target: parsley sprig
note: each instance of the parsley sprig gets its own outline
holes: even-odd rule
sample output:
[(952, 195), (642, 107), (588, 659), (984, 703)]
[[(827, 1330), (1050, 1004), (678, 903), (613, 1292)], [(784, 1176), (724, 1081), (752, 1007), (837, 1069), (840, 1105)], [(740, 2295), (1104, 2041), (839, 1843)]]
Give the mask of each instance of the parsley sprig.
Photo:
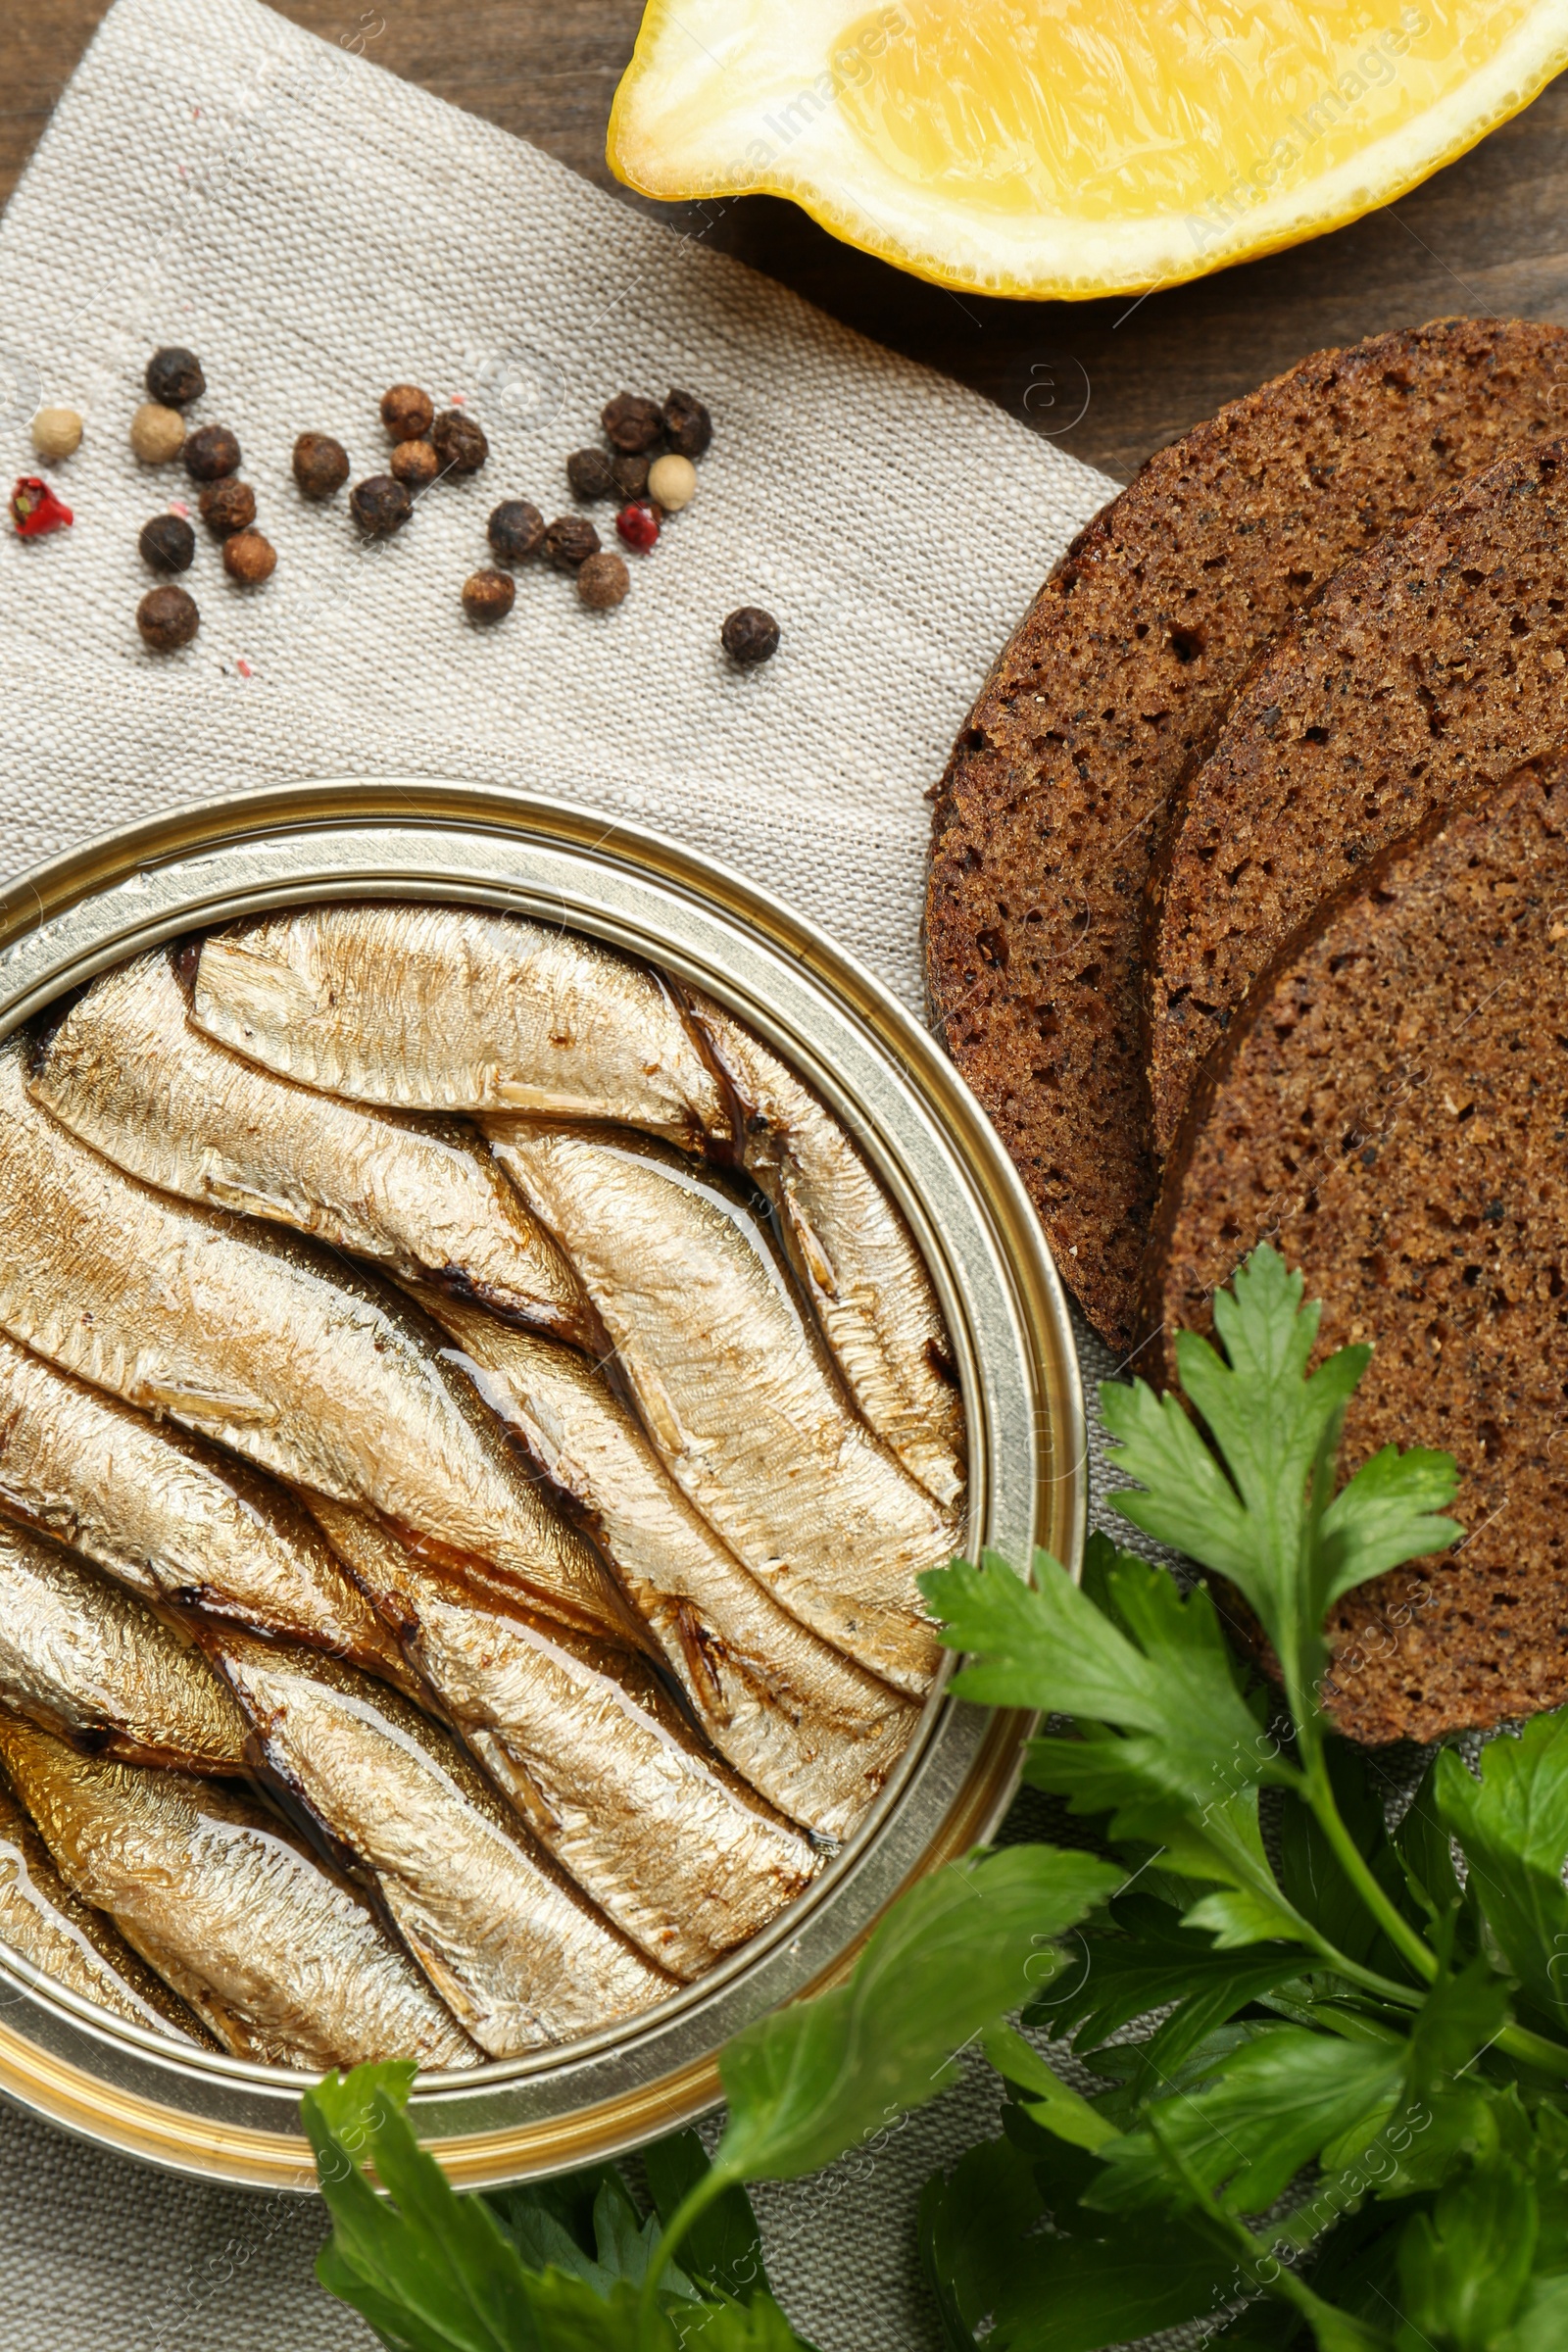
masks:
[[(1010, 2089), (1004, 2133), (927, 2186), (921, 2254), (954, 2352), (1091, 2352), (1195, 2319), (1238, 2352), (1314, 2344), (1323, 2352), (1551, 2352), (1568, 2336), (1568, 1714), (1546, 1715), (1485, 1749), (1478, 1778), (1450, 1748), (1440, 1753), (1392, 1838), (1360, 1754), (1336, 1736), (1321, 1703), (1328, 1611), (1358, 1585), (1458, 1541), (1449, 1456), (1387, 1448), (1337, 1483), (1343, 1418), (1370, 1350), (1347, 1348), (1310, 1369), (1320, 1315), (1281, 1258), (1265, 1246), (1215, 1299), (1216, 1345), (1187, 1332), (1176, 1343), (1182, 1398), (1138, 1384), (1102, 1389), (1102, 1414), (1132, 1487), (1112, 1498), (1121, 1515), (1240, 1593), (1269, 1642), (1291, 1719), (1284, 1728), (1227, 1645), (1208, 1583), (1182, 1592), (1166, 1572), (1096, 1536), (1080, 1587), (1043, 1553), (1028, 1588), (1000, 1560), (956, 1565), (925, 1580), (948, 1642), (974, 1656), (956, 1682), (962, 1696), (1048, 1711), (1057, 1721), (1031, 1746), (1027, 1778), (1096, 1825), (1125, 1883), (1076, 1934), (1077, 1964), (1024, 2011), (1041, 2041), (1004, 2028), (986, 2045)], [(1069, 2050), (1080, 2071), (1070, 2084), (1051, 2062)]]
[[(1392, 1835), (1364, 1757), (1337, 1736), (1321, 1704), (1328, 1611), (1365, 1581), (1457, 1542), (1450, 1458), (1388, 1447), (1339, 1483), (1340, 1433), (1368, 1350), (1348, 1348), (1312, 1368), (1319, 1311), (1266, 1247), (1215, 1300), (1216, 1345), (1185, 1333), (1176, 1347), (1182, 1400), (1138, 1384), (1101, 1392), (1128, 1480), (1114, 1507), (1195, 1564), (1191, 1587), (1097, 1535), (1078, 1583), (1044, 1553), (1029, 1584), (994, 1556), (924, 1580), (949, 1645), (967, 1653), (958, 1695), (1051, 1718), (1028, 1751), (1027, 1778), (1085, 1822), (1088, 1844), (1008, 1846), (921, 1881), (886, 1913), (847, 1983), (751, 2026), (722, 2054), (728, 2122), (710, 2164), (691, 2132), (648, 2151), (649, 2213), (612, 2169), (486, 2198), (457, 2196), (408, 2124), (409, 2068), (363, 2068), (308, 2092), (303, 2107), (335, 2229), (319, 2273), (395, 2352), (806, 2352), (771, 2295), (745, 2183), (812, 2173), (952, 2081), (956, 2053), (978, 2040), (1008, 2088), (1004, 2131), (927, 2185), (920, 2254), (949, 2352), (1099, 2352), (1194, 2320), (1230, 2352), (1562, 2352), (1568, 2320), (1568, 1709), (1487, 1745), (1478, 1774), (1443, 1749)], [(1268, 1642), (1289, 1715), (1231, 1652), (1208, 1576), (1239, 1592)]]

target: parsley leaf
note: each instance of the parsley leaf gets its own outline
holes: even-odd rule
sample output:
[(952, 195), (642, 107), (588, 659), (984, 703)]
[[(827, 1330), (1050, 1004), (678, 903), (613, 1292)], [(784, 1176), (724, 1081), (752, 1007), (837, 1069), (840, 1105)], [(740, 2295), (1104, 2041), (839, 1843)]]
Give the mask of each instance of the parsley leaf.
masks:
[(1238, 2296), (1234, 2260), (1180, 2217), (1078, 2215), (1073, 2235), (1042, 2234), (1043, 2201), (1026, 2151), (1009, 2140), (988, 2142), (966, 2154), (948, 2177), (935, 2176), (924, 2190), (919, 2217), (922, 2267), (935, 2287), (948, 2352), (976, 2352), (976, 2330), (985, 2328), (984, 2352), (1093, 2352), (1219, 2311)]
[(1165, 2149), (1172, 2148), (1228, 2212), (1262, 2212), (1280, 2195), (1301, 2166), (1388, 2101), (1404, 2074), (1405, 2046), (1339, 2040), (1291, 2026), (1267, 2027), (1216, 2062), (1207, 2084), (1160, 2104), (1157, 2121), (1100, 2150), (1106, 2174), (1085, 2200), (1100, 2211), (1186, 2202), (1182, 2183), (1172, 2180)]
[(1157, 1847), (1166, 1869), (1233, 1889), (1206, 1913), (1231, 1941), (1252, 1942), (1300, 1928), (1267, 1865), (1257, 1820), (1257, 1786), (1296, 1780), (1242, 1691), (1211, 1599), (1200, 1587), (1184, 1595), (1162, 1569), (1092, 1538), (1082, 1590), (1048, 1553), (1036, 1554), (1036, 1586), (1028, 1589), (1002, 1563), (988, 1559), (978, 1570), (959, 1563), (921, 1579), (928, 1599), (945, 1622), (944, 1642), (979, 1654), (955, 1680), (957, 1695), (1073, 1715), (1074, 1736), (1048, 1735), (1032, 1742), (1024, 1772), (1032, 1785), (1065, 1796), (1076, 1813), (1109, 1815), (1109, 1836)]
[[(736, 2182), (705, 2208), (687, 2233), (682, 2246), (681, 2269), (704, 2287), (744, 2303), (768, 2290), (759, 2225), (744, 2187)], [(709, 2172), (709, 2161), (696, 2132), (686, 2131), (653, 2143), (644, 2152), (645, 2173), (659, 2219), (666, 2228), (684, 2199), (693, 2192)]]
[(1345, 1409), (1370, 1356), (1366, 1348), (1344, 1348), (1307, 1376), (1321, 1312), (1317, 1302), (1301, 1305), (1302, 1279), (1266, 1244), (1236, 1274), (1233, 1291), (1216, 1293), (1213, 1319), (1226, 1355), (1197, 1334), (1179, 1334), (1176, 1350), (1181, 1386), (1215, 1440), (1212, 1452), (1174, 1394), (1158, 1400), (1145, 1383), (1102, 1387), (1104, 1425), (1120, 1443), (1119, 1466), (1147, 1491), (1116, 1494), (1113, 1506), (1133, 1523), (1231, 1581), (1253, 1608), (1280, 1661), (1293, 1705), (1309, 1705), (1328, 1656), (1322, 1619), (1336, 1597), (1389, 1569), (1452, 1544), (1462, 1531), (1440, 1513), (1456, 1492), (1457, 1474), (1449, 1455), (1385, 1448), (1334, 1495), (1330, 1484)]
[[(327, 2078), (303, 2096), (302, 2111), (334, 2230), (317, 2265), (322, 2285), (362, 2314), (391, 2352), (809, 2352), (760, 2285), (746, 2303), (720, 2292), (704, 2301), (683, 2273), (665, 2264), (655, 2302), (649, 2303), (650, 2274), (662, 2237), (658, 2220), (641, 2220), (622, 2180), (612, 2169), (487, 2198), (455, 2193), (437, 2162), (419, 2147), (405, 2114), (414, 2067), (381, 2064)], [(705, 2243), (710, 2254), (731, 2239), (737, 2213), (730, 2202)], [(366, 2176), (371, 2165), (387, 2194), (378, 2198)], [(674, 2160), (689, 2175), (694, 2171), (689, 2148)], [(594, 2251), (582, 2244), (584, 2228), (592, 2230)]]
[(1518, 1739), (1498, 1738), (1484, 1749), (1477, 1781), (1451, 1749), (1438, 1757), (1435, 1779), (1436, 1801), (1443, 1824), (1461, 1843), (1469, 1861), (1470, 1886), (1508, 1967), (1527, 1990), (1536, 2009), (1560, 2032), (1568, 2022), (1568, 1892), (1561, 1876), (1568, 1853), (1568, 1712), (1536, 1717)]
[(1030, 1970), (1044, 1946), (1116, 1889), (1125, 1874), (1116, 1866), (1080, 1852), (1021, 1845), (951, 1867), (912, 1886), (882, 1920), (847, 1985), (761, 2019), (727, 2044), (720, 2070), (731, 2117), (714, 2158), (714, 2176), (725, 2180), (794, 2178), (820, 2168), (910, 2107), (925, 2103), (956, 2079), (955, 2055), (983, 2028), (1021, 2004), (1032, 1988)]

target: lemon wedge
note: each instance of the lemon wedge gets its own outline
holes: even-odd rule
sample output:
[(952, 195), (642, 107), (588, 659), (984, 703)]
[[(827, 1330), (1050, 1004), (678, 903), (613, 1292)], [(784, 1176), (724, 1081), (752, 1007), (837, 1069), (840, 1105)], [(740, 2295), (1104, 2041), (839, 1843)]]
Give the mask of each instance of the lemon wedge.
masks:
[(1568, 0), (1371, 0), (1371, 5), (1233, 4), (1233, 0), (651, 0), (611, 118), (608, 160), (623, 181), (656, 198), (711, 198), (761, 190), (794, 199), (836, 236), (940, 284), (1022, 298), (1082, 298), (1177, 282), (1325, 231), (1384, 204), (1469, 148), (1568, 64)]

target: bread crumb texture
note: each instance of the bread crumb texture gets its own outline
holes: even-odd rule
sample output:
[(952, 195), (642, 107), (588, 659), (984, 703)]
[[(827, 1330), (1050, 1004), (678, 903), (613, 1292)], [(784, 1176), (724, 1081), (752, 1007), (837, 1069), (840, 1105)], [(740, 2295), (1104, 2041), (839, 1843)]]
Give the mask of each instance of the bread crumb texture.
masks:
[(1147, 884), (1169, 800), (1188, 764), (1206, 750), (1240, 680), (1279, 631), (1345, 563), (1498, 454), (1562, 428), (1558, 392), (1568, 393), (1568, 334), (1531, 321), (1449, 319), (1315, 356), (1161, 452), (1074, 543), (1004, 652), (959, 739), (937, 796), (924, 926), (932, 1019), (1023, 1174), (1062, 1272), (1102, 1336), (1122, 1347), (1135, 1337), (1141, 1262), (1157, 1186), (1147, 1085), (1142, 974)]
[(1395, 1572), (1336, 1607), (1329, 1703), (1340, 1727), (1361, 1740), (1425, 1740), (1555, 1706), (1568, 1695), (1568, 762), (1532, 762), (1457, 810), (1435, 813), (1320, 909), (1259, 981), (1203, 1074), (1167, 1170), (1153, 1251), (1152, 1307), (1165, 1332), (1211, 1329), (1210, 1297), (1258, 1240), (1270, 1238), (1324, 1304), (1317, 1356), (1353, 1342), (1374, 1343), (1370, 1366), (1346, 1419), (1347, 1472), (1386, 1445), (1448, 1449), (1463, 1474), (1455, 1513), (1469, 1533), (1455, 1553)]
[(1211, 756), (1189, 780), (1156, 880), (1149, 973), (1151, 1072), (1156, 1152), (1168, 1151), (1198, 1068), (1258, 974), (1318, 901), (1429, 813), (1554, 746), (1568, 731), (1568, 441), (1510, 457), (1445, 497), (1413, 524), (1339, 575), (1316, 608), (1284, 636), (1239, 696)]

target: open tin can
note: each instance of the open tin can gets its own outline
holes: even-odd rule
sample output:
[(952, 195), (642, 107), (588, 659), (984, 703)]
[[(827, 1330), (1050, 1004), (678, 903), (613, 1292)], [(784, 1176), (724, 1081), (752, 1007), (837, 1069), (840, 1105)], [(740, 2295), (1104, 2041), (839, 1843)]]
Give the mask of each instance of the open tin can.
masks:
[[(968, 1549), (991, 1546), (1022, 1568), (1038, 1544), (1077, 1571), (1087, 1497), (1083, 1405), (1067, 1311), (1036, 1220), (1012, 1167), (976, 1102), (930, 1037), (866, 972), (775, 900), (683, 847), (565, 804), (426, 780), (382, 779), (287, 788), (184, 809), (122, 831), (34, 870), (0, 899), (0, 1036), (105, 967), (178, 934), (269, 907), (327, 900), (403, 898), (482, 905), (586, 932), (700, 985), (754, 1026), (831, 1103), (910, 1221), (948, 1318), (966, 1411), (970, 1464)], [(761, 2013), (843, 1979), (885, 1907), (910, 1880), (958, 1856), (995, 1831), (1013, 1793), (1031, 1718), (969, 1707), (946, 1695), (950, 1659), (908, 1748), (867, 1818), (810, 1887), (755, 1937), (657, 2009), (563, 2048), (418, 2080), (412, 2121), (457, 2183), (474, 2188), (557, 2172), (620, 2153), (687, 2122), (718, 2100), (717, 2055), (726, 2038)], [(286, 2190), (314, 2187), (314, 2170), (298, 2121), (299, 2074), (172, 2044), (99, 2012), (0, 1950), (0, 2093), (92, 2141), (196, 2177)]]

